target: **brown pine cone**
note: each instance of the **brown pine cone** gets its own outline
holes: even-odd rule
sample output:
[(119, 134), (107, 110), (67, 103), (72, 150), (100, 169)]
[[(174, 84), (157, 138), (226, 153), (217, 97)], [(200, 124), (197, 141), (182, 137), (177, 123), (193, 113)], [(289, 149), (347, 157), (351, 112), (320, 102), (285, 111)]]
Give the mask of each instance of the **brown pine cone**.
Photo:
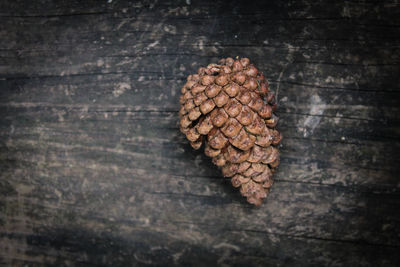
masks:
[(211, 158), (214, 164), (222, 168), (222, 172), (225, 177), (230, 177), (233, 187), (240, 187), (241, 194), (246, 197), (248, 202), (257, 205), (261, 205), (262, 199), (266, 197), (273, 182), (272, 175), (279, 163), (279, 152), (277, 146), (281, 140), (282, 136), (275, 128), (279, 118), (274, 113), (276, 105), (273, 93), (269, 91), (269, 85), (263, 74), (246, 58), (237, 59), (228, 58), (220, 60), (219, 64), (211, 64), (204, 68), (199, 68), (197, 74), (189, 75), (186, 83), (181, 90), (180, 103), (180, 131), (185, 134), (194, 149), (198, 149), (205, 143), (204, 153)]

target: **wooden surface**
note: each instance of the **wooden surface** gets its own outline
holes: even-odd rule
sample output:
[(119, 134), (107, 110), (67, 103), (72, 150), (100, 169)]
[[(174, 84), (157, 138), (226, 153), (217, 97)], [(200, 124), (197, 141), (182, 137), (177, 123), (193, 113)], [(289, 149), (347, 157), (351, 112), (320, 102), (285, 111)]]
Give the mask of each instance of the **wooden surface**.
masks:
[[(400, 141), (400, 4), (396, 1), (266, 1), (262, 4), (251, 1), (222, 3), (217, 1), (50, 1), (2, 0), (0, 7), (0, 264), (7, 266), (336, 266), (400, 266), (400, 162), (399, 157)], [(228, 56), (248, 56), (265, 74), (278, 97), (280, 122), (278, 126), (284, 137), (281, 149), (282, 159), (271, 194), (260, 208), (249, 205), (202, 153), (192, 149), (178, 129), (178, 97), (186, 76), (200, 67)]]

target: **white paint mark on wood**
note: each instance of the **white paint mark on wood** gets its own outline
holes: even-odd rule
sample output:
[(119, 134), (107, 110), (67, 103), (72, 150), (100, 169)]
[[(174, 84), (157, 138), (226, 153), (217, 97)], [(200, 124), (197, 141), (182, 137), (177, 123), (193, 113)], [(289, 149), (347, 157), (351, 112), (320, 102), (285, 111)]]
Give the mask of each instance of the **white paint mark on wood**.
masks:
[(32, 192), (35, 187), (31, 185), (25, 184), (18, 184), (15, 188), (19, 195), (26, 195)]
[(57, 114), (58, 118), (59, 123), (60, 122), (64, 122), (65, 118), (64, 120), (64, 116), (66, 113), (64, 110), (58, 111), (54, 108), (53, 107), (52, 111)]
[(223, 242), (221, 243), (220, 243), (216, 245), (213, 246), (213, 248), (217, 249), (224, 248), (228, 248), (234, 250), (238, 252), (240, 251), (240, 247), (239, 247), (235, 245), (224, 242)]
[(164, 31), (169, 33), (172, 34), (176, 34), (177, 32), (176, 27), (173, 25), (165, 25), (163, 29), (164, 29)]
[(345, 4), (343, 7), (341, 14), (342, 17), (347, 18), (351, 18), (351, 15), (349, 6), (348, 5), (346, 1)]
[(332, 76), (328, 76), (325, 80), (326, 83), (331, 83), (335, 81), (335, 80)]
[(288, 43), (285, 43), (286, 46), (288, 50), (288, 54), (287, 54), (286, 58), (289, 62), (293, 62), (295, 55), (295, 54), (299, 49), (299, 47), (294, 46)]
[[(177, 16), (182, 15), (188, 16), (189, 14), (188, 7), (186, 6), (181, 6), (183, 7), (171, 8), (169, 9), (167, 13), (167, 15), (173, 15)], [(191, 10), (192, 13), (196, 13), (196, 10)]]
[(202, 38), (201, 36), (197, 42), (196, 41), (196, 46), (197, 46), (199, 50), (204, 50), (204, 44), (206, 40), (206, 39), (203, 35)]
[(84, 119), (87, 115), (88, 114), (89, 106), (87, 105), (83, 105), (81, 108), (79, 117), (80, 119)]
[(134, 196), (136, 195), (133, 195), (127, 200), (131, 203), (135, 202), (136, 197)]
[(279, 100), (279, 103), (287, 102), (288, 100), (287, 96), (283, 97), (283, 98)]
[(113, 91), (113, 95), (116, 97), (118, 97), (123, 94), (126, 90), (130, 90), (131, 89), (131, 85), (129, 83), (125, 82), (120, 82), (122, 83), (118, 83), (115, 87)]
[(172, 254), (173, 259), (175, 264), (178, 265), (178, 262), (182, 255), (183, 255), (184, 251), (183, 249), (182, 251), (180, 251), (176, 253)]
[(148, 45), (146, 49), (148, 50), (154, 47), (159, 44), (159, 41), (158, 40)]
[(309, 113), (314, 116), (308, 116), (304, 119), (299, 121), (298, 128), (299, 131), (302, 132), (304, 137), (308, 137), (308, 136), (312, 135), (315, 129), (319, 124), (322, 117), (321, 116), (324, 112), (326, 108), (326, 103), (322, 101), (322, 99), (316, 94), (311, 97), (310, 102), (311, 108)]
[[(117, 30), (118, 30), (132, 19), (130, 18), (122, 20), (122, 22), (117, 26)], [(126, 9), (125, 12), (124, 11), (124, 10), (122, 11), (125, 13), (126, 13)]]
[(102, 59), (98, 59), (97, 62), (97, 66), (100, 67), (104, 65), (104, 60)]

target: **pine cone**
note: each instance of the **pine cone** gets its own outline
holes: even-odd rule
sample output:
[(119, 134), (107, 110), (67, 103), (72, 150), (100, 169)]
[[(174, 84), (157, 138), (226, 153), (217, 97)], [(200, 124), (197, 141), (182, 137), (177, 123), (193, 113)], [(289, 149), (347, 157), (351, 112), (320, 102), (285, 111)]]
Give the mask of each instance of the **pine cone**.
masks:
[(181, 90), (180, 103), (180, 131), (185, 134), (193, 149), (199, 149), (204, 141), (205, 145), (204, 153), (211, 158), (214, 164), (222, 168), (222, 172), (225, 177), (230, 177), (233, 187), (240, 187), (241, 194), (246, 197), (248, 202), (257, 205), (261, 205), (262, 199), (266, 197), (273, 182), (272, 175), (279, 164), (279, 152), (277, 146), (281, 140), (281, 135), (275, 128), (279, 118), (273, 113), (276, 109), (276, 105), (273, 93), (269, 91), (269, 85), (263, 74), (246, 58), (237, 59), (228, 58), (220, 60), (219, 64), (211, 64), (204, 68), (199, 68), (197, 74), (189, 75), (186, 83)]

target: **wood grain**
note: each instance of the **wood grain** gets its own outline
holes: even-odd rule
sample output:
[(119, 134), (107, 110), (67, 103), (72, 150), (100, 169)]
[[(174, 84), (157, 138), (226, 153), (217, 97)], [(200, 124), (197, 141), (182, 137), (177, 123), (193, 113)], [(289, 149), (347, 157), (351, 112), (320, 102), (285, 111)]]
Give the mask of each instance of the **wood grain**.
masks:
[[(39, 1), (34, 5), (24, 0), (6, 1), (0, 3), (0, 262), (4, 266), (390, 266), (400, 265), (400, 212), (399, 155), (400, 145), (399, 58), (400, 11), (398, 1), (268, 1), (264, 3), (232, 1), (226, 3), (214, 1)], [(278, 127), (284, 137), (281, 149), (282, 158), (271, 193), (264, 204), (257, 208), (249, 205), (202, 152), (193, 150), (178, 130), (178, 97), (187, 75), (224, 56), (247, 56), (264, 72), (277, 96), (280, 121)]]

